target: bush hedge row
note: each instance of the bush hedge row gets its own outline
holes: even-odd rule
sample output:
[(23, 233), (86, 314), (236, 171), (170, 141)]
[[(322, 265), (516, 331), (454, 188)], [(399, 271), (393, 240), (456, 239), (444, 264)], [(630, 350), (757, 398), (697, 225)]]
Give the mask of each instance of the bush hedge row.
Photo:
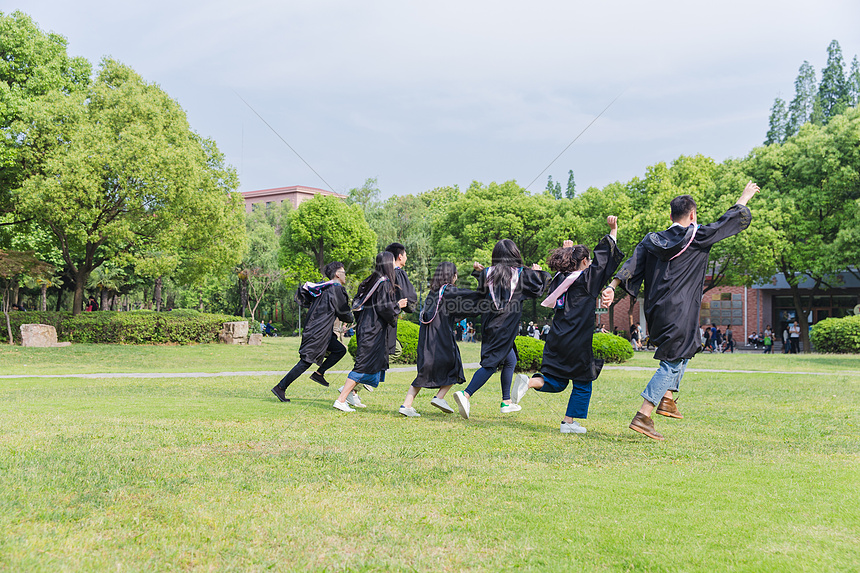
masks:
[(810, 337), (812, 344), (817, 352), (826, 353), (860, 353), (860, 316), (855, 315), (841, 318), (829, 318), (814, 324)]
[[(143, 311), (125, 312), (104, 311), (86, 312), (74, 316), (69, 312), (9, 312), (14, 342), (21, 343), (20, 324), (43, 324), (55, 326), (59, 340), (80, 343), (135, 344), (162, 344), (167, 343), (180, 344), (218, 342), (218, 334), (224, 322), (246, 320), (241, 318), (229, 315), (201, 313), (191, 310), (165, 312)], [(1, 321), (0, 340), (8, 342), (5, 320)]]
[[(630, 342), (624, 338), (607, 333), (594, 333), (592, 340), (593, 354), (595, 358), (602, 359), (607, 363), (622, 363), (632, 358), (634, 354)], [(515, 341), (519, 358), (516, 368), (517, 371), (530, 372), (538, 371), (542, 363), (542, 355), (545, 343), (532, 337), (518, 336)]]
[[(405, 364), (413, 364), (417, 363), (417, 348), (418, 342), (419, 326), (414, 323), (407, 320), (399, 320), (397, 328), (397, 338), (402, 347), (402, 354), (396, 358), (390, 357), (390, 363)], [(347, 349), (354, 359), (357, 351), (357, 336), (352, 336), (348, 342)]]

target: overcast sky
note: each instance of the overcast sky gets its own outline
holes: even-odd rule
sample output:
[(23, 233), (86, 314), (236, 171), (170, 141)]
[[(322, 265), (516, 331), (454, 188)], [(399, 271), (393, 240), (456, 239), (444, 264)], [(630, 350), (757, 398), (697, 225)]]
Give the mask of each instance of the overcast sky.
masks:
[[(148, 81), (157, 83), (184, 107), (194, 130), (215, 140), (240, 175), (241, 191), (293, 185), (330, 188), (343, 193), (375, 176), (384, 195), (417, 193), (440, 186), (512, 180), (527, 186), (615, 97), (622, 95), (529, 189), (543, 190), (548, 174), (565, 185), (569, 168), (574, 170), (578, 190), (641, 176), (650, 164), (700, 152), (718, 160), (745, 155), (765, 138), (770, 107), (777, 94), (790, 101), (799, 65), (808, 59), (820, 75), (831, 39), (840, 41), (846, 66), (860, 50), (860, 1), (721, 1), (495, 1), (437, 0), (433, 2), (328, 0), (282, 1), (241, 0), (120, 2), (103, 0), (0, 0), (3, 13), (21, 10), (31, 15), (41, 28), (67, 37), (69, 53), (96, 62), (107, 55), (131, 66)], [(324, 179), (324, 183), (238, 97), (245, 99)]]

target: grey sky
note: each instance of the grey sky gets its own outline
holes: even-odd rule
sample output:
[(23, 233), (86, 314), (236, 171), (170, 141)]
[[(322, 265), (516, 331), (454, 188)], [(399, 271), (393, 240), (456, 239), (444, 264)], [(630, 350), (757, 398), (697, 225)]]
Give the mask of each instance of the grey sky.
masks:
[(241, 191), (291, 185), (326, 187), (236, 96), (235, 89), (340, 193), (361, 185), (367, 177), (377, 177), (384, 195), (416, 193), (439, 186), (515, 179), (525, 186), (621, 91), (623, 95), (530, 189), (544, 189), (548, 173), (565, 185), (568, 169), (574, 169), (578, 190), (643, 175), (647, 165), (701, 152), (718, 160), (742, 156), (764, 139), (770, 107), (778, 94), (790, 100), (799, 64), (808, 59), (820, 75), (831, 39), (839, 40), (847, 66), (860, 49), (860, 3), (853, 1), (633, 1), (448, 1), (429, 2), (316, 0), (279, 2), (252, 0), (118, 2), (97, 0), (3, 0), (3, 13), (19, 9), (31, 15), (43, 30), (58, 32), (69, 40), (69, 52), (96, 62), (109, 55), (133, 67), (147, 80), (159, 84), (186, 109), (193, 129), (214, 140), (240, 173)]

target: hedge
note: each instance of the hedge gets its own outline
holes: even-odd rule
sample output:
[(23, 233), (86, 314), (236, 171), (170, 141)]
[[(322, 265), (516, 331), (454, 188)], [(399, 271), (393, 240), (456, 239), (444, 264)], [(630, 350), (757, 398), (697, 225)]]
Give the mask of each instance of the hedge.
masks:
[(860, 316), (856, 315), (840, 318), (829, 318), (814, 324), (810, 337), (812, 343), (816, 351), (823, 353), (860, 353)]
[[(409, 364), (413, 364), (417, 363), (417, 353), (419, 326), (414, 323), (407, 320), (399, 320), (397, 328), (397, 338), (402, 347), (402, 352), (400, 356), (395, 359), (390, 357), (390, 363)], [(357, 336), (352, 336), (346, 348), (354, 359), (357, 351)]]
[[(607, 333), (594, 333), (592, 340), (593, 354), (595, 358), (602, 359), (607, 363), (622, 363), (632, 358), (634, 354), (630, 342), (624, 338)], [(517, 371), (527, 371), (534, 372), (539, 370), (542, 363), (542, 355), (545, 343), (532, 337), (518, 336), (515, 341), (519, 358), (516, 368)]]
[[(184, 310), (180, 312), (133, 311), (129, 312), (101, 311), (84, 312), (74, 316), (69, 312), (9, 312), (14, 341), (20, 343), (20, 324), (45, 324), (55, 326), (59, 340), (80, 343), (125, 344), (150, 344), (167, 343), (180, 344), (217, 342), (218, 334), (224, 322), (246, 320), (241, 318), (222, 314), (209, 314)], [(3, 323), (0, 340), (8, 342), (6, 329)]]

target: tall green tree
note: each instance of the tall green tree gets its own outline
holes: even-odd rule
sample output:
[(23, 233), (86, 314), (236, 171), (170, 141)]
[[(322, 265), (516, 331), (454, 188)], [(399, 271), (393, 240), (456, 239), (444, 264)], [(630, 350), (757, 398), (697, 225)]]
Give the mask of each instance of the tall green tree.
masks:
[[(56, 34), (43, 32), (29, 16), (17, 11), (10, 14), (0, 13), (0, 213), (14, 210), (9, 191), (18, 187), (35, 166), (32, 160), (26, 162), (22, 156), (23, 145), (12, 125), (23, 120), (25, 111), (31, 102), (54, 92), (70, 94), (87, 88), (92, 67), (86, 59), (69, 57), (66, 52), (67, 40)], [(59, 141), (53, 141), (53, 146), (60, 145)]]
[(769, 127), (764, 144), (767, 145), (774, 143), (781, 143), (787, 137), (787, 133), (789, 120), (788, 111), (785, 101), (781, 98), (777, 96), (771, 109), (771, 114), (769, 120)]
[(860, 63), (856, 54), (852, 60), (850, 69), (846, 80), (848, 95), (848, 105), (851, 107), (857, 107), (860, 103)]
[(377, 237), (365, 220), (361, 207), (357, 204), (348, 205), (335, 197), (318, 195), (300, 204), (298, 208), (292, 211), (281, 238), (281, 267), (295, 274), (301, 280), (320, 279), (326, 263), (336, 261), (344, 262), (347, 273), (354, 277), (368, 269), (376, 253)]
[[(166, 267), (163, 272), (176, 270), (180, 259), (174, 246), (180, 241), (189, 246), (194, 244), (193, 231), (198, 231), (196, 241), (231, 243), (231, 236), (219, 233), (213, 236), (212, 220), (224, 221), (241, 206), (232, 191), (237, 182), (232, 170), (212, 170), (212, 162), (218, 151), (211, 142), (206, 142), (192, 132), (181, 107), (156, 85), (147, 83), (128, 67), (105, 58), (93, 82), (84, 90), (72, 92), (52, 92), (27, 104), (22, 119), (14, 123), (12, 129), (21, 143), (20, 158), (32, 170), (12, 194), (22, 215), (33, 218), (51, 230), (75, 285), (74, 312), (82, 310), (83, 293), (89, 274), (107, 260), (121, 255), (141, 259), (160, 258)], [(219, 208), (224, 217), (214, 217)]]
[(816, 114), (816, 106), (820, 106), (818, 99), (818, 91), (816, 83), (816, 74), (814, 68), (808, 61), (804, 61), (799, 70), (795, 83), (795, 95), (790, 104), (788, 110), (789, 115), (786, 134), (791, 135), (798, 133), (800, 127), (814, 118)]
[(573, 199), (576, 194), (576, 187), (573, 170), (569, 170), (569, 175), (566, 189), (565, 194), (566, 199)]
[(549, 175), (545, 193), (549, 196), (555, 199), (562, 199), (562, 191), (560, 182), (554, 182), (551, 175)]
[[(753, 150), (746, 162), (746, 167), (763, 188), (756, 210), (762, 212), (761, 218), (770, 229), (769, 242), (775, 266), (784, 275), (791, 291), (805, 349), (809, 348), (808, 329), (808, 314), (812, 308), (812, 299), (817, 289), (824, 289), (831, 285), (834, 276), (847, 265), (856, 266), (856, 259), (845, 253), (846, 230), (855, 229), (854, 208), (860, 198), (860, 155), (856, 144), (860, 139), (860, 113), (856, 108), (835, 117), (825, 126), (807, 125), (781, 145), (773, 145)], [(814, 287), (808, 296), (801, 296), (799, 284), (808, 279), (813, 280)]]
[(819, 86), (818, 99), (820, 103), (825, 123), (834, 116), (843, 112), (848, 105), (849, 96), (847, 83), (845, 77), (844, 62), (840, 45), (834, 39), (827, 48), (828, 56), (826, 65), (822, 72), (822, 78)]

